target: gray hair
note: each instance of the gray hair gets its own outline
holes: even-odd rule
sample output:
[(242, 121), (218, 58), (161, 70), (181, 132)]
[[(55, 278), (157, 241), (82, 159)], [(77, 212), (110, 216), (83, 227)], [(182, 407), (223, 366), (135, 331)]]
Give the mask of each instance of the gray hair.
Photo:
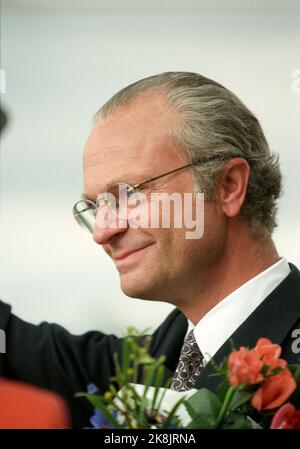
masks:
[[(163, 92), (171, 108), (178, 113), (179, 121), (171, 131), (172, 136), (177, 144), (187, 153), (190, 161), (195, 163), (194, 168), (194, 181), (196, 190), (204, 193), (206, 199), (210, 200), (214, 198), (217, 183), (221, 176), (224, 163), (234, 157), (241, 157), (247, 160), (250, 166), (250, 177), (247, 190), (246, 198), (241, 210), (241, 215), (246, 219), (253, 234), (271, 235), (276, 224), (276, 201), (280, 195), (281, 189), (281, 175), (277, 156), (271, 153), (262, 129), (257, 119), (245, 105), (230, 91), (220, 84), (197, 73), (183, 72), (166, 72), (143, 79), (128, 86), (117, 93), (106, 103), (100, 108), (95, 117), (96, 121), (100, 120), (112, 113), (115, 109), (128, 103), (138, 96), (150, 90), (157, 90)], [(205, 162), (205, 159), (216, 154), (219, 158)], [(201, 159), (201, 165), (195, 165)]]

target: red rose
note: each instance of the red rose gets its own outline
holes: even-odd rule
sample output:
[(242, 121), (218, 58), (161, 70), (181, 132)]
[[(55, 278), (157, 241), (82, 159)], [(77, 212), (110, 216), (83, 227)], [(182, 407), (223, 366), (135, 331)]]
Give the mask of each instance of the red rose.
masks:
[(263, 365), (268, 365), (269, 367), (267, 373), (270, 373), (273, 369), (278, 367), (285, 368), (288, 363), (284, 360), (279, 358), (281, 354), (281, 348), (279, 344), (274, 344), (268, 339), (264, 338), (260, 338), (257, 343), (254, 349), (259, 355), (260, 359), (263, 363)]
[(293, 393), (297, 386), (291, 372), (286, 368), (279, 372), (278, 374), (268, 377), (262, 385), (254, 394), (252, 398), (251, 403), (254, 408), (258, 410), (266, 410), (276, 408), (282, 405), (289, 397)]
[[(277, 344), (273, 344), (269, 339), (261, 338), (257, 342), (256, 347), (248, 351), (245, 347), (241, 347), (239, 351), (236, 351), (230, 354), (228, 360), (228, 381), (231, 386), (237, 386), (242, 384), (246, 386), (259, 383), (264, 380), (266, 375), (268, 375), (276, 368), (286, 368), (287, 364), (285, 360), (279, 358), (281, 353), (281, 347)], [(262, 374), (262, 368), (268, 365), (268, 369)]]
[(300, 429), (300, 410), (296, 410), (294, 406), (290, 403), (287, 403), (280, 408), (276, 413), (273, 418), (271, 425), (271, 429)]
[(260, 354), (254, 350), (248, 351), (245, 347), (241, 347), (239, 351), (232, 352), (229, 356), (228, 361), (228, 381), (231, 386), (246, 385), (256, 384), (261, 382), (264, 378), (261, 372), (262, 366), (263, 368), (263, 363), (260, 359)]

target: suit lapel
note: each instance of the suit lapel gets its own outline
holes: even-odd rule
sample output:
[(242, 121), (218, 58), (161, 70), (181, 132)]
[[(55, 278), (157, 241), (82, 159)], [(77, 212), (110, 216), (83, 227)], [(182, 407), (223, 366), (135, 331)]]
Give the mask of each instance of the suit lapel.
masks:
[[(217, 352), (213, 358), (215, 363), (220, 364), (232, 349), (231, 340), (235, 348), (239, 350), (239, 346), (254, 347), (259, 337), (269, 338), (274, 343), (281, 344), (298, 319), (300, 314), (300, 274), (298, 270), (294, 265), (290, 264), (291, 271), (287, 277), (278, 286), (254, 311), (248, 318), (232, 335)], [(209, 377), (215, 372), (211, 362), (209, 362), (202, 372), (196, 383), (195, 388), (207, 388), (215, 390), (220, 381), (219, 376)]]

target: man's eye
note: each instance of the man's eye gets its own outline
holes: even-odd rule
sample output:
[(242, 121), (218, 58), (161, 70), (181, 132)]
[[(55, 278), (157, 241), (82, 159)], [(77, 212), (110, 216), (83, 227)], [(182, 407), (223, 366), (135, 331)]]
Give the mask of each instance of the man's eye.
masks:
[(147, 194), (147, 193), (152, 191), (149, 185), (140, 185), (142, 186), (138, 187), (139, 188), (134, 191), (139, 192), (146, 194)]
[(102, 207), (107, 205), (109, 201), (109, 197), (106, 192), (106, 194), (104, 194), (98, 195), (98, 196), (95, 203), (95, 207), (97, 208)]

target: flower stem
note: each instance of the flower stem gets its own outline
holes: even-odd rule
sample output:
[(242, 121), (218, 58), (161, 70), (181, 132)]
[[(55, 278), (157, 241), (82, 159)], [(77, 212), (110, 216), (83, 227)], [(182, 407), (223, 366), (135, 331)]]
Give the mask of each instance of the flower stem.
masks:
[(232, 385), (228, 390), (226, 394), (225, 398), (218, 416), (216, 423), (216, 428), (220, 428), (219, 427), (223, 421), (230, 405), (234, 394), (236, 390), (236, 387), (232, 387)]

